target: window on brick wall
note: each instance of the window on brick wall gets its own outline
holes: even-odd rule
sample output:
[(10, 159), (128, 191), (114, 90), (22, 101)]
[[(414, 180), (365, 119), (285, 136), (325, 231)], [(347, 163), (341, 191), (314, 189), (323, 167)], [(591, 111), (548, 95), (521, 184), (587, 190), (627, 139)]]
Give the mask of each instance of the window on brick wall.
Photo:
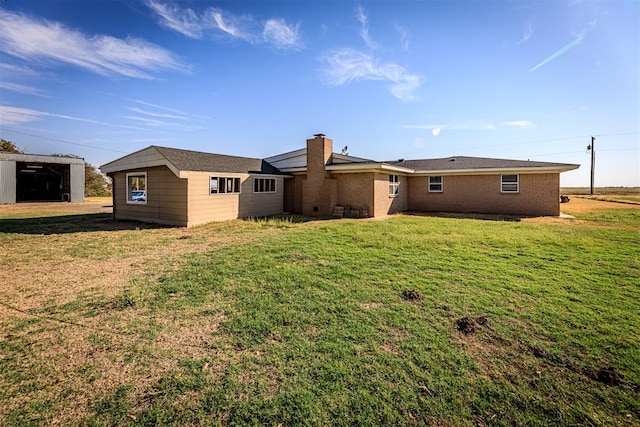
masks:
[(219, 194), (234, 194), (240, 193), (240, 178), (232, 177), (215, 177), (211, 176), (210, 179), (210, 195)]
[(428, 187), (428, 191), (431, 192), (442, 192), (443, 190), (443, 177), (441, 176), (430, 176), (429, 178)]
[(501, 193), (515, 193), (519, 192), (519, 175), (501, 175)]
[(389, 195), (394, 197), (399, 195), (399, 176), (397, 175), (389, 175)]

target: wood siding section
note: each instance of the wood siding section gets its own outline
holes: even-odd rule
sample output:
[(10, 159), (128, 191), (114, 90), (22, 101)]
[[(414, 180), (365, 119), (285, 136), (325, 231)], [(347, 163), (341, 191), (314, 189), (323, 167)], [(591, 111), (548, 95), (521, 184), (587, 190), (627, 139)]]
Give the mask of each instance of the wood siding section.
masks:
[(443, 176), (443, 189), (442, 193), (428, 192), (428, 177), (409, 177), (409, 190), (408, 209), (415, 211), (440, 212), (485, 213), (522, 215), (537, 216), (558, 216), (560, 212), (559, 199), (559, 173), (550, 173), (546, 174), (519, 174), (519, 193), (501, 193), (501, 175), (475, 175)]
[(127, 170), (136, 171), (142, 170), (146, 168), (153, 167), (166, 163), (166, 159), (161, 155), (155, 147), (149, 147), (138, 152), (126, 156), (116, 160), (101, 167), (101, 170), (106, 173), (111, 173), (112, 169), (117, 169), (121, 171)]
[[(114, 189), (113, 199), (114, 203), (114, 217), (118, 219), (127, 219), (164, 224), (184, 226), (188, 225), (187, 206), (187, 180), (178, 178), (166, 166), (119, 172), (113, 173)], [(127, 188), (126, 177), (127, 173), (135, 173), (138, 172), (147, 172), (146, 192), (147, 204), (127, 203)]]
[[(221, 221), (241, 218), (266, 216), (279, 214), (283, 213), (283, 201), (284, 177), (268, 176), (276, 180), (276, 193), (253, 193), (254, 176), (246, 174), (191, 172), (188, 175), (188, 208), (189, 214), (188, 227), (215, 221)], [(224, 177), (238, 177), (241, 181), (241, 193), (210, 195), (210, 180), (211, 176)]]

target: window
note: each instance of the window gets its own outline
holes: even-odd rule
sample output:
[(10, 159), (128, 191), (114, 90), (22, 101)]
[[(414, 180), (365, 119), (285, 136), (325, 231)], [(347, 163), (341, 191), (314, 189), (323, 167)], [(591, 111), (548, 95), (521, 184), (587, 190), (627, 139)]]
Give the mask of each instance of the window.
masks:
[(147, 195), (146, 192), (147, 189), (146, 184), (147, 176), (146, 172), (139, 172), (137, 173), (127, 173), (126, 177), (127, 185), (127, 203), (140, 204), (146, 204)]
[(254, 193), (271, 193), (276, 192), (276, 179), (272, 178), (254, 178)]
[(389, 196), (394, 197), (399, 195), (399, 176), (397, 175), (389, 175)]
[(428, 191), (431, 192), (442, 192), (443, 190), (443, 180), (442, 176), (431, 176), (429, 177), (428, 186)]
[(210, 194), (234, 194), (240, 193), (240, 178), (230, 177), (210, 177)]
[(501, 192), (506, 193), (515, 193), (519, 192), (519, 175), (501, 175)]

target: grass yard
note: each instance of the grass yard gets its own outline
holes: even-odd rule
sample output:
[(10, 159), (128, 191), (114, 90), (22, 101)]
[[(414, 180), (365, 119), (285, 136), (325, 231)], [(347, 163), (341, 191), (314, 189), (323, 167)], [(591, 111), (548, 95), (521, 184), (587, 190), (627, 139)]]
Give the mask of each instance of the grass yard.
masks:
[(640, 425), (640, 206), (575, 198), (561, 208), (577, 219), (532, 219), (514, 221), (399, 215), (383, 220), (335, 220), (297, 223), (289, 220), (232, 221), (193, 228), (167, 228), (114, 220), (102, 210), (52, 211), (36, 206), (26, 212), (0, 207), (0, 425), (424, 425), (447, 426), (498, 425)]

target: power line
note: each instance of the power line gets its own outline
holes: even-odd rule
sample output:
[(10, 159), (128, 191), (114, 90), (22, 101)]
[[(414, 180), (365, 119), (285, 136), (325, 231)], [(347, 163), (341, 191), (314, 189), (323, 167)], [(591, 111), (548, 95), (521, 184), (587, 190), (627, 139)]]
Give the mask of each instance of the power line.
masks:
[[(582, 135), (580, 136), (565, 137), (523, 142), (517, 142), (487, 145), (463, 147), (466, 150), (470, 149), (487, 148), (511, 146), (544, 143), (549, 142), (553, 142), (577, 139), (582, 139), (591, 138), (591, 135)], [(614, 133), (593, 135), (596, 137), (625, 136), (636, 135), (640, 135), (640, 132), (627, 132), (623, 133)], [(415, 152), (403, 152), (397, 154), (413, 154), (443, 152), (448, 152), (452, 150), (449, 148), (445, 149), (431, 150)], [(610, 150), (598, 150), (601, 151), (612, 151)], [(558, 153), (561, 154), (569, 154), (567, 153)]]
[(64, 140), (37, 135), (18, 131), (12, 130), (6, 128), (0, 127), (0, 130), (7, 132), (11, 132), (17, 134), (33, 137), (56, 142), (79, 146), (87, 148), (91, 148), (100, 150), (113, 152), (122, 153), (126, 154), (128, 152), (113, 149), (85, 144), (78, 143)]

